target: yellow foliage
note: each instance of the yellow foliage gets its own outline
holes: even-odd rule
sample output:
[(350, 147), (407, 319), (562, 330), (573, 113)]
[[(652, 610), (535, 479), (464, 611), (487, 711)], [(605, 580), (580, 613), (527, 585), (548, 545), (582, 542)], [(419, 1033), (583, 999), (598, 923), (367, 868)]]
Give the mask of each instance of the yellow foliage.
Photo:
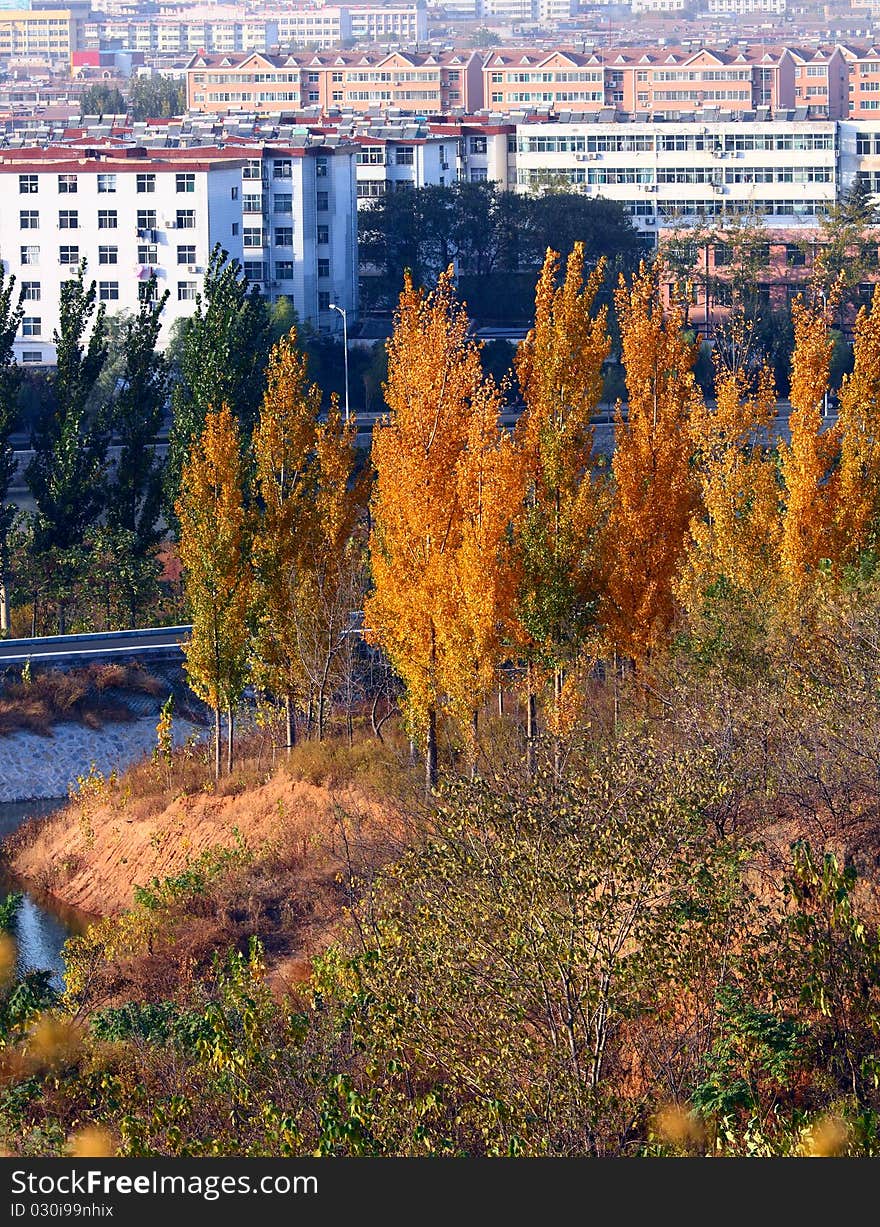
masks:
[(614, 481), (606, 544), (608, 578), (604, 602), (604, 622), (613, 648), (639, 663), (665, 644), (674, 618), (673, 582), (684, 552), (688, 527), (697, 502), (697, 487), (691, 467), (690, 420), (702, 401), (692, 370), (698, 351), (682, 334), (683, 316), (679, 305), (665, 315), (659, 300), (658, 270), (642, 264), (629, 289), (622, 280), (615, 293), (628, 395), (628, 414), (625, 421), (618, 407), (612, 468)]
[(875, 287), (871, 308), (862, 307), (855, 322), (854, 368), (842, 381), (838, 419), (840, 438), (840, 453), (835, 528), (837, 557), (843, 562), (853, 561), (872, 541), (875, 520), (880, 509), (880, 285)]

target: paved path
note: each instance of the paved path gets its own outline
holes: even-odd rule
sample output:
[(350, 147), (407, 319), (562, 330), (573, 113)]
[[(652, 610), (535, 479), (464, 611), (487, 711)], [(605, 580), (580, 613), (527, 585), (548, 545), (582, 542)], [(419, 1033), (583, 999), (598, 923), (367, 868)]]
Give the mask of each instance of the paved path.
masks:
[(133, 656), (175, 658), (181, 656), (181, 644), (189, 635), (191, 627), (187, 625), (167, 628), (146, 628), (104, 633), (42, 637), (31, 639), (0, 640), (0, 668), (5, 664), (20, 664), (29, 659), (33, 661), (77, 663), (122, 656)]

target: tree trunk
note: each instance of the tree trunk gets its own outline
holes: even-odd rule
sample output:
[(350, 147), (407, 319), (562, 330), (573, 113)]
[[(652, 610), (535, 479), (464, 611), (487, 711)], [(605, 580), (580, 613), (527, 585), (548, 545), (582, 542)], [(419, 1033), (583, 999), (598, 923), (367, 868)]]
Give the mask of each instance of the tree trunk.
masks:
[(612, 658), (613, 678), (613, 722), (614, 736), (617, 736), (619, 717), (619, 706), (618, 655), (615, 648)]
[(308, 698), (306, 727), (307, 729), (307, 738), (311, 741), (313, 732), (313, 722), (314, 698), (313, 691), (310, 689)]
[(471, 728), (471, 780), (475, 779), (477, 775), (477, 760), (478, 746), (479, 724), (479, 715), (478, 710), (474, 709), (472, 713)]
[(214, 709), (215, 726), (214, 733), (214, 768), (215, 780), (219, 781), (221, 764), (221, 717), (219, 706)]
[(317, 736), (319, 741), (322, 741), (324, 737), (325, 711), (325, 693), (323, 685), (318, 691), (317, 704)]
[(527, 667), (526, 731), (527, 749), (527, 771), (530, 778), (535, 774), (536, 766), (537, 718), (537, 706), (533, 680), (533, 666), (530, 662)]
[(426, 795), (429, 799), (437, 782), (437, 744), (436, 709), (432, 707), (428, 712), (428, 720), (425, 755), (425, 777)]
[(348, 745), (350, 749), (353, 745), (353, 718), (351, 705), (350, 702), (347, 706), (346, 716)]
[(234, 725), (234, 714), (232, 705), (230, 704), (227, 709), (228, 718), (227, 739), (227, 774), (231, 774), (233, 763), (233, 747)]
[(499, 680), (497, 691), (497, 709), (499, 718), (503, 718), (504, 714), (504, 695), (503, 684)]
[(9, 620), (7, 586), (4, 574), (0, 574), (0, 638), (7, 638), (9, 631)]
[(554, 772), (554, 776), (558, 781), (561, 771), (561, 763), (562, 759), (561, 742), (559, 732), (561, 712), (561, 703), (563, 674), (561, 669), (554, 668), (554, 699), (555, 721), (556, 727), (553, 739)]
[(285, 745), (288, 755), (296, 743), (296, 726), (294, 706), (290, 695), (289, 694), (284, 697), (285, 727)]

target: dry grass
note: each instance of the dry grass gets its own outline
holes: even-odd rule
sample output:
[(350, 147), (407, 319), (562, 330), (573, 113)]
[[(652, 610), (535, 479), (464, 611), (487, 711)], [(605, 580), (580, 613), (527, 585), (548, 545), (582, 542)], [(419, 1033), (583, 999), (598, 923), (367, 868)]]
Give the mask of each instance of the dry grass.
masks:
[(94, 664), (82, 669), (35, 671), (29, 679), (6, 681), (0, 694), (0, 737), (23, 730), (49, 736), (53, 725), (64, 722), (76, 722), (91, 728), (100, 728), (104, 723), (124, 722), (132, 719), (132, 714), (125, 702), (113, 691), (125, 691), (156, 696), (164, 691), (164, 685), (137, 663), (123, 664)]

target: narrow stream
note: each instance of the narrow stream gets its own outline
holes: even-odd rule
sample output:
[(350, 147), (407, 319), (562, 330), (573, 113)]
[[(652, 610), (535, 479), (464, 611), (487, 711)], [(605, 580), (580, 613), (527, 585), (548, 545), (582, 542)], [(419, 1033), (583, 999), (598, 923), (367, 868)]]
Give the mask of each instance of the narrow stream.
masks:
[[(0, 894), (19, 890), (24, 896), (16, 918), (14, 934), (18, 952), (18, 969), (20, 973), (32, 970), (51, 970), (55, 987), (63, 988), (64, 965), (61, 953), (64, 943), (71, 934), (83, 932), (91, 918), (25, 886), (9, 875), (1, 875), (0, 880)], [(50, 813), (61, 804), (66, 798), (0, 803), (0, 841), (12, 833), (27, 819)]]

